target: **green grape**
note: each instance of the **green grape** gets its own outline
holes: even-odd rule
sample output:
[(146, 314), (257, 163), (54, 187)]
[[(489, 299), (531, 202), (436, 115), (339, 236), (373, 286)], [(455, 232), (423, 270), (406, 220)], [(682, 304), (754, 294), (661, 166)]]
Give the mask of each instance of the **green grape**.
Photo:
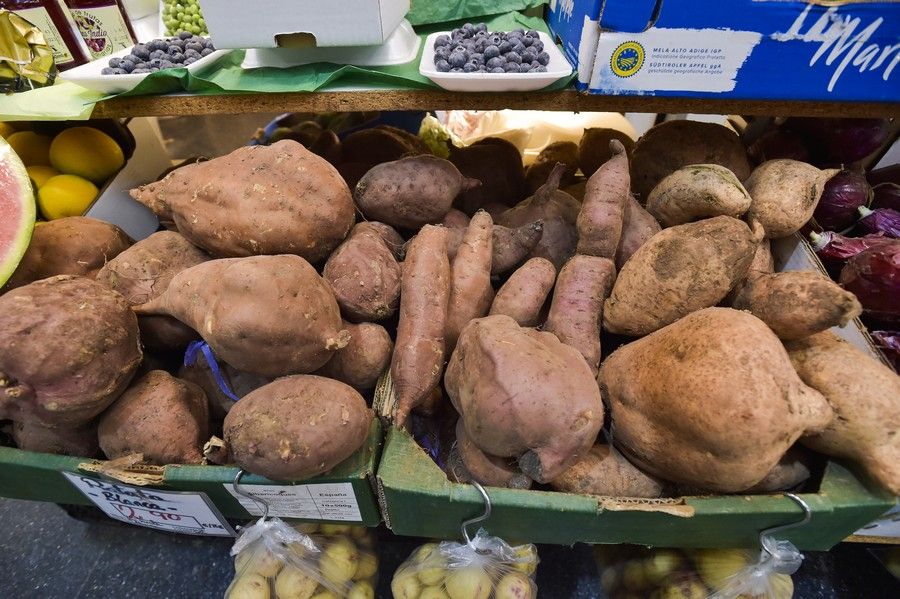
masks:
[(164, 0), (162, 9), (163, 21), (169, 35), (174, 35), (181, 31), (187, 31), (196, 35), (209, 35), (198, 0)]

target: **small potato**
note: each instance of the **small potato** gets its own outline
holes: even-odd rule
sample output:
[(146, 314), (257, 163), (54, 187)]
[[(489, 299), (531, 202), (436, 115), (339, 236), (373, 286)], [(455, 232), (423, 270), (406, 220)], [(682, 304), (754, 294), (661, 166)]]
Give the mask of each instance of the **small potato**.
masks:
[(421, 585), (415, 573), (411, 572), (406, 572), (401, 575), (394, 577), (391, 583), (391, 589), (394, 599), (418, 599), (420, 595)]
[(538, 563), (538, 558), (536, 546), (530, 544), (514, 547), (517, 560), (513, 567), (519, 571), (524, 573), (529, 576), (533, 576), (536, 570)]
[(375, 576), (378, 566), (378, 560), (376, 554), (365, 552), (361, 552), (359, 556), (359, 561), (356, 573), (354, 575), (354, 580), (358, 580), (367, 579)]
[(226, 594), (226, 599), (269, 599), (270, 595), (269, 582), (265, 577), (259, 574), (248, 574), (242, 576), (233, 582)]
[(530, 579), (522, 573), (516, 572), (510, 572), (502, 577), (498, 583), (494, 595), (494, 599), (534, 599), (536, 588)]
[(475, 566), (471, 566), (465, 568), (454, 570), (448, 576), (445, 583), (445, 587), (450, 599), (489, 599), (493, 590), (493, 586), (490, 578), (486, 572), (481, 567)]
[(374, 599), (374, 589), (371, 583), (363, 581), (354, 583), (347, 596), (347, 599)]
[(286, 565), (278, 574), (275, 583), (275, 592), (277, 599), (310, 599), (313, 595), (318, 585), (316, 580), (300, 569), (290, 565)]
[(369, 534), (369, 529), (364, 526), (359, 526), (349, 525), (349, 532), (350, 536), (356, 539), (364, 539), (368, 538)]
[(441, 586), (431, 586), (423, 588), (419, 596), (419, 599), (450, 599), (447, 594)]
[(438, 552), (434, 552), (421, 564), (421, 568), (418, 572), (418, 577), (422, 584), (427, 586), (432, 585), (439, 585), (444, 581), (445, 577), (448, 573), (447, 568), (447, 563), (443, 556)]
[(350, 533), (352, 527), (349, 525), (344, 525), (323, 523), (320, 527), (320, 530), (323, 535), (330, 536), (348, 534)]
[(235, 570), (247, 574), (257, 574), (267, 578), (273, 577), (277, 575), (283, 566), (283, 562), (280, 558), (264, 548), (260, 548), (253, 551), (244, 551), (238, 554), (235, 559)]
[(340, 599), (337, 594), (329, 590), (322, 589), (322, 590), (314, 595), (311, 599)]
[(647, 200), (647, 209), (663, 227), (668, 227), (710, 217), (722, 215), (738, 218), (748, 210), (751, 204), (751, 196), (733, 173), (723, 166), (713, 164), (697, 164), (683, 167), (666, 176), (651, 192)]
[(335, 586), (342, 586), (352, 579), (357, 569), (359, 561), (359, 554), (355, 545), (347, 539), (338, 539), (326, 547), (320, 559), (319, 567), (323, 577)]
[(413, 555), (412, 559), (413, 563), (420, 563), (425, 561), (428, 559), (432, 552), (436, 551), (438, 546), (437, 543), (426, 543), (421, 546), (417, 549)]

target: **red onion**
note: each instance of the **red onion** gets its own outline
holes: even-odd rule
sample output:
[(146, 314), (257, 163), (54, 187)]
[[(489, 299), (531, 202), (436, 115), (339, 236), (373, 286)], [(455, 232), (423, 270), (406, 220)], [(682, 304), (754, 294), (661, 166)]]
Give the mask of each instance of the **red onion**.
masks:
[(856, 238), (848, 237), (829, 231), (820, 233), (812, 232), (809, 235), (812, 247), (833, 278), (837, 278), (841, 270), (848, 259), (865, 250), (886, 243), (900, 243), (896, 240), (879, 233)]
[(871, 205), (871, 209), (884, 208), (889, 208), (895, 210), (900, 211), (900, 185), (894, 183), (886, 182), (876, 185), (873, 189), (873, 199)]
[(896, 238), (900, 238), (900, 211), (895, 210), (888, 208), (880, 208), (873, 210), (863, 207), (859, 207), (859, 213), (862, 217), (858, 222), (859, 229), (864, 233), (871, 234), (880, 232), (890, 237)]
[(802, 138), (794, 133), (777, 129), (773, 129), (763, 134), (748, 149), (748, 154), (754, 162), (759, 163), (774, 159), (792, 159), (805, 162), (809, 162), (809, 152)]
[(858, 218), (857, 208), (869, 205), (872, 198), (872, 190), (864, 176), (856, 172), (847, 170), (841, 170), (826, 182), (822, 195), (814, 211), (813, 218), (819, 226), (827, 230), (845, 230), (852, 226)]
[(876, 345), (888, 359), (895, 371), (900, 372), (900, 331), (876, 331), (870, 334), (874, 340)]
[(842, 287), (854, 294), (863, 306), (865, 315), (878, 322), (887, 323), (900, 323), (900, 243), (885, 243), (861, 252), (849, 259), (841, 271), (839, 281)]
[(805, 138), (807, 145), (813, 152), (817, 161), (821, 164), (847, 164), (855, 162), (871, 154), (887, 142), (890, 136), (890, 121), (885, 119), (821, 118), (798, 118), (788, 119), (785, 123), (785, 128), (798, 133)]

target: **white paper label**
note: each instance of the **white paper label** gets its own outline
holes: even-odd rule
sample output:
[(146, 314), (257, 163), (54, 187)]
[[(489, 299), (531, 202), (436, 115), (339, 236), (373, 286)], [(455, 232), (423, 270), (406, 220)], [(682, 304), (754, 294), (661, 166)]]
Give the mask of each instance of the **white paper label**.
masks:
[[(348, 483), (331, 483), (329, 484), (314, 484), (281, 486), (271, 485), (241, 485), (241, 489), (269, 504), (269, 516), (322, 520), (350, 521), (361, 522), (362, 518), (352, 485)], [(223, 485), (251, 515), (259, 516), (263, 515), (263, 505), (236, 492), (232, 484), (227, 483)]]
[(154, 529), (177, 533), (208, 536), (235, 536), (233, 529), (215, 508), (204, 493), (163, 491), (104, 481), (72, 473), (63, 472), (70, 482), (109, 517), (124, 522)]
[(861, 536), (886, 537), (900, 538), (900, 506), (896, 506), (877, 520), (857, 531), (854, 535)]

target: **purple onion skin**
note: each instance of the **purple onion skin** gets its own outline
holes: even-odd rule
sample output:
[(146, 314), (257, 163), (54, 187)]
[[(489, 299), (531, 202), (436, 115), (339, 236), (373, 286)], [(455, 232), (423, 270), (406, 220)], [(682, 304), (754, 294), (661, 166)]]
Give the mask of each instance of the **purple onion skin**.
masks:
[(791, 159), (804, 162), (809, 162), (809, 152), (803, 139), (798, 134), (778, 129), (773, 129), (764, 134), (748, 148), (748, 154), (753, 161), (758, 164), (768, 160), (777, 159)]
[(808, 118), (796, 117), (787, 120), (784, 125), (786, 129), (797, 132), (805, 139), (807, 146), (813, 150), (815, 164), (822, 165), (849, 164), (860, 160), (871, 154), (887, 142), (890, 136), (890, 121), (886, 119), (820, 118)]
[(873, 189), (873, 198), (871, 205), (871, 209), (887, 208), (900, 211), (900, 184), (885, 182), (876, 185)]
[(872, 198), (872, 189), (863, 175), (853, 171), (841, 170), (826, 182), (820, 199), (813, 214), (813, 218), (819, 226), (826, 230), (842, 231), (851, 227), (857, 220), (859, 215), (858, 209), (863, 206), (868, 206)]
[(872, 234), (881, 233), (889, 237), (900, 239), (900, 211), (895, 210), (888, 208), (879, 208), (874, 210), (869, 210), (863, 209), (860, 211), (863, 216), (858, 222), (858, 229), (865, 234)]
[(900, 241), (885, 236), (881, 233), (868, 235), (861, 237), (849, 237), (830, 231), (820, 233), (809, 233), (813, 249), (822, 262), (826, 269), (833, 278), (837, 279), (846, 261), (859, 253), (873, 247), (887, 243), (900, 243)]
[(861, 252), (848, 260), (841, 272), (839, 282), (842, 287), (855, 295), (863, 306), (864, 314), (871, 323), (888, 325), (889, 329), (900, 323), (900, 243), (886, 243)]
[(900, 331), (876, 331), (870, 334), (874, 340), (876, 345), (881, 351), (892, 365), (895, 371), (900, 372)]

